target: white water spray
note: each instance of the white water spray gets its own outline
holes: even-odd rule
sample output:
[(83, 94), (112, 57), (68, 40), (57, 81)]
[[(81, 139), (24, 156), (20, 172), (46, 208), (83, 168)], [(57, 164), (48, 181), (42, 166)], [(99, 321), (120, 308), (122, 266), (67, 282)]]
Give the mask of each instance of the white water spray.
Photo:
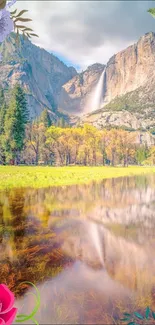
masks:
[(95, 88), (91, 94), (89, 98), (89, 100), (86, 106), (85, 113), (89, 113), (96, 110), (100, 109), (102, 105), (103, 101), (103, 97), (104, 83), (105, 69), (104, 69)]

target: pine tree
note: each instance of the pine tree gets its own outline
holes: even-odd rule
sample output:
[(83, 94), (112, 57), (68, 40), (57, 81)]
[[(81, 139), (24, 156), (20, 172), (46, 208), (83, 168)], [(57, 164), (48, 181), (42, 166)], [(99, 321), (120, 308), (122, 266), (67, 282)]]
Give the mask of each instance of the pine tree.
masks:
[(0, 134), (1, 136), (4, 132), (4, 127), (5, 117), (7, 109), (6, 103), (4, 102), (0, 107)]
[(18, 164), (20, 160), (20, 153), (23, 148), (24, 144), (25, 132), (25, 128), (28, 121), (28, 116), (27, 103), (25, 97), (25, 95), (22, 89), (19, 85), (16, 85), (13, 90), (11, 98), (10, 103), (5, 116), (4, 129), (4, 139), (3, 144), (6, 154), (6, 158), (8, 162), (12, 159), (14, 160), (16, 164)]
[(0, 109), (1, 107), (4, 103), (5, 99), (4, 95), (4, 91), (3, 88), (0, 88)]
[(5, 164), (5, 154), (3, 146), (3, 141), (4, 125), (5, 117), (6, 113), (6, 109), (7, 109), (5, 101), (4, 92), (2, 88), (0, 88), (0, 162), (1, 164)]
[(2, 88), (0, 88), (0, 136), (3, 132), (4, 128), (4, 120), (6, 111), (6, 107), (5, 102), (4, 92)]
[(44, 109), (42, 113), (41, 114), (40, 118), (40, 122), (42, 122), (46, 128), (50, 127), (52, 124), (49, 114), (47, 109)]
[(4, 124), (6, 112), (6, 104), (4, 103), (0, 108), (0, 162), (1, 164), (5, 164), (6, 159), (5, 158), (5, 151), (3, 146), (4, 130)]

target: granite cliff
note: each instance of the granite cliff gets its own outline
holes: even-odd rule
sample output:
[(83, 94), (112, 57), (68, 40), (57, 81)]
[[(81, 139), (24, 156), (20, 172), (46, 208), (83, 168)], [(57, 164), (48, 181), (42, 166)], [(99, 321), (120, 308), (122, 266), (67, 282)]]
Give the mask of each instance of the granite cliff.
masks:
[(12, 87), (16, 82), (20, 83), (25, 90), (27, 98), (30, 117), (33, 118), (40, 114), (45, 107), (49, 109), (54, 118), (57, 116), (57, 107), (58, 95), (60, 91), (63, 84), (65, 83), (77, 74), (76, 70), (72, 67), (68, 67), (55, 56), (40, 48), (34, 45), (28, 40), (24, 40), (23, 37), (20, 37), (20, 42), (19, 47), (15, 41), (15, 35), (13, 34), (0, 46), (3, 46), (2, 51), (3, 59), (0, 65), (0, 84), (6, 91)]
[[(100, 128), (111, 125), (114, 126), (122, 126), (131, 129), (147, 129), (155, 127), (155, 45), (155, 33), (150, 32), (141, 37), (137, 43), (118, 53), (111, 58), (107, 64), (105, 69), (103, 87), (103, 107), (99, 110), (95, 112), (95, 106), (93, 112), (81, 118), (81, 122), (88, 122)], [(79, 108), (84, 111), (84, 104), (86, 100), (85, 95), (80, 98), (79, 93), (77, 94), (77, 87), (75, 81), (76, 77), (63, 86), (70, 100), (70, 106), (78, 99), (77, 112)], [(72, 95), (70, 90), (69, 85), (72, 85)], [(88, 89), (88, 85), (85, 85), (85, 89)]]
[(150, 32), (141, 37), (137, 43), (120, 52), (112, 57), (107, 64), (105, 76), (105, 83), (104, 104), (108, 103), (112, 100), (117, 97), (136, 90), (145, 85), (155, 74), (155, 33)]

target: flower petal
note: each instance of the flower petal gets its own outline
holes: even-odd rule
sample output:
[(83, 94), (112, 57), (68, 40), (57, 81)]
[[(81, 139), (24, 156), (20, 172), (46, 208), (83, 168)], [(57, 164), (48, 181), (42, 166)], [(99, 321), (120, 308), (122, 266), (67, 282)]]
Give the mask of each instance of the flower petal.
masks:
[(14, 25), (13, 21), (10, 16), (10, 12), (5, 9), (4, 9), (1, 11), (2, 15), (0, 21), (0, 43), (4, 41), (9, 34), (14, 30)]
[(2, 303), (2, 307), (0, 313), (0, 318), (2, 314), (7, 312), (13, 307), (14, 303), (15, 300), (14, 295), (5, 284), (0, 284), (0, 302)]
[[(13, 322), (16, 316), (17, 312), (17, 308), (12, 308), (11, 310), (6, 313), (1, 315), (1, 319), (3, 320), (5, 325), (11, 325)], [(0, 322), (0, 325), (3, 325), (3, 323), (1, 324)]]
[(5, 325), (5, 324), (4, 320), (0, 318), (0, 325)]
[(14, 6), (14, 3), (18, 0), (12, 0), (8, 3), (7, 3), (5, 8), (8, 8), (12, 6), (13, 4)]

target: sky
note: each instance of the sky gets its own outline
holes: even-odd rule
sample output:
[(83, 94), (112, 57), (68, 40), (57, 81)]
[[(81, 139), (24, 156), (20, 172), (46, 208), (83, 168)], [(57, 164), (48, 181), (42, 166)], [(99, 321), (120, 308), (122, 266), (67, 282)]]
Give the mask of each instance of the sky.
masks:
[(79, 71), (84, 70), (90, 65), (96, 62), (106, 64), (111, 56), (124, 49), (128, 46), (138, 41), (139, 37), (150, 31), (155, 32), (155, 19), (146, 11), (150, 8), (155, 7), (155, 1), (70, 1), (37, 1), (23, 1), (17, 0), (16, 4), (11, 8), (26, 9), (30, 11), (26, 15), (33, 20), (29, 25), (39, 36), (39, 38), (33, 38), (32, 42), (37, 45), (56, 55), (69, 66), (72, 65)]

